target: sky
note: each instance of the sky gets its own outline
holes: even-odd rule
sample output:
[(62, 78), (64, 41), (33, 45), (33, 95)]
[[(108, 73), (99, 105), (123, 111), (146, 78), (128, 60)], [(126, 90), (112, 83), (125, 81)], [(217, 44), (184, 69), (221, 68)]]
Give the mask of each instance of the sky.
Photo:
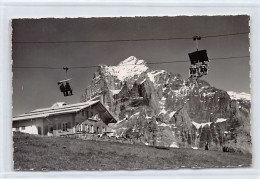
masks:
[[(16, 19), (12, 21), (13, 34), (12, 45), (12, 51), (13, 67), (19, 67), (23, 66), (32, 67), (36, 66), (55, 67), (61, 68), (65, 66), (70, 67), (75, 67), (93, 66), (101, 64), (112, 65), (116, 65), (130, 56), (134, 56), (147, 62), (173, 61), (182, 60), (189, 60), (188, 53), (192, 52), (196, 50), (196, 46), (192, 38), (195, 35), (205, 36), (246, 32), (250, 31), (248, 16), (178, 16), (176, 17), (140, 17), (94, 18), (36, 19)], [(80, 102), (80, 99), (86, 88), (91, 82), (93, 75), (97, 68), (68, 69), (68, 77), (72, 78), (70, 83), (73, 88), (74, 95), (69, 97), (64, 97), (60, 91), (57, 82), (65, 78), (65, 71), (60, 69), (23, 69), (13, 68), (13, 115), (15, 116), (39, 108), (49, 107), (56, 102), (62, 102), (73, 103)], [(228, 91), (243, 92), (250, 93), (250, 58), (246, 57), (245, 58), (222, 60), (211, 60), (209, 64), (209, 74), (201, 78), (217, 88)], [(216, 38), (202, 38), (199, 42), (199, 49), (206, 49), (208, 53), (209, 58), (217, 58), (239, 56), (249, 56), (249, 34), (239, 34), (241, 35), (214, 37)], [(188, 71), (190, 63), (180, 63), (147, 65), (152, 69), (166, 70), (175, 74), (181, 74), (183, 78), (188, 78)], [(71, 42), (65, 43), (21, 43), (28, 42), (93, 41), (125, 39), (142, 39), (171, 38), (174, 37), (190, 37), (190, 39), (180, 40), (156, 41), (98, 42), (89, 43), (85, 42), (75, 43)]]

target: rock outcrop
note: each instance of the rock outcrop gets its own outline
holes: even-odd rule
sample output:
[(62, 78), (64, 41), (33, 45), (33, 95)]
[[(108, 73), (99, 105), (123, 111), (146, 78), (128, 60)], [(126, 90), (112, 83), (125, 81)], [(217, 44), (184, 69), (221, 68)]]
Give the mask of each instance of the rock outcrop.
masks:
[(83, 101), (99, 97), (103, 103), (118, 119), (118, 123), (110, 126), (116, 136), (124, 137), (130, 139), (135, 143), (171, 147), (205, 148), (205, 143), (208, 143), (210, 149), (221, 150), (224, 146), (238, 152), (251, 152), (250, 119), (250, 110), (251, 106), (250, 99), (250, 95), (244, 93), (239, 95), (233, 92), (228, 92), (215, 88), (205, 81), (201, 80), (196, 81), (189, 79), (182, 79), (181, 75), (169, 73), (163, 70), (152, 70), (148, 68), (145, 61), (132, 56), (123, 61), (116, 66), (112, 66), (100, 65), (92, 80), (92, 84), (88, 87), (83, 95)]

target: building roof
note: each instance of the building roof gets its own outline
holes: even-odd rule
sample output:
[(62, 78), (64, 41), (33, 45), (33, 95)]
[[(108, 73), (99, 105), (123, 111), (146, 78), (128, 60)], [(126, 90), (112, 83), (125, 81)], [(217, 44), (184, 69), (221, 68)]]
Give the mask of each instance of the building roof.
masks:
[(94, 105), (97, 104), (102, 111), (103, 111), (107, 118), (111, 118), (110, 122), (116, 122), (115, 118), (113, 116), (99, 100), (91, 100), (89, 101), (80, 103), (70, 104), (66, 105), (68, 104), (61, 102), (55, 103), (52, 107), (48, 108), (43, 108), (34, 110), (27, 113), (23, 114), (13, 117), (13, 121), (17, 121), (24, 120), (40, 118), (46, 118), (51, 116), (58, 115), (73, 113), (76, 113), (86, 108)]

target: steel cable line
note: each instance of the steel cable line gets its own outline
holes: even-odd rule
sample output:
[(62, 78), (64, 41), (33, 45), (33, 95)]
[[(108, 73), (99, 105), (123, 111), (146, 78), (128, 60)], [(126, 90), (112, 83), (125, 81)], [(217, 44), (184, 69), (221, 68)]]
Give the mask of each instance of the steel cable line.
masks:
[[(209, 59), (210, 61), (219, 60), (234, 59), (243, 58), (247, 58), (251, 56), (237, 56), (235, 57), (227, 57), (217, 58), (213, 58)], [(156, 62), (149, 62), (146, 64), (152, 64), (150, 65), (156, 64), (171, 63), (175, 63), (186, 62), (190, 62), (187, 60), (181, 60), (179, 61), (170, 61)]]
[(32, 67), (28, 66), (22, 66), (18, 67), (20, 66), (16, 67), (14, 66), (11, 68), (20, 69), (48, 69), (53, 70), (62, 69), (64, 68), (57, 67), (53, 67), (39, 66), (30, 66)]
[(230, 59), (243, 58), (248, 58), (251, 56), (247, 55), (246, 56), (242, 56), (230, 57), (214, 58), (209, 59), (211, 60), (223, 60)]
[[(14, 41), (11, 43), (20, 44), (36, 44), (34, 43), (43, 44), (47, 44), (54, 43), (52, 44), (69, 43), (103, 43), (120, 42), (129, 42), (150, 41), (159, 41), (176, 40), (190, 40), (193, 38), (191, 37), (172, 37), (170, 38), (159, 38), (141, 39), (123, 39), (105, 40), (79, 40), (55, 41), (18, 41)], [(244, 34), (248, 34), (250, 32), (242, 32), (238, 33), (222, 34), (217, 35), (213, 35), (201, 36), (201, 38), (211, 38), (229, 36), (240, 35)]]
[(229, 36), (240, 35), (245, 34), (249, 34), (249, 32), (242, 32), (240, 33), (235, 33), (225, 34), (215, 35), (201, 36), (201, 38), (209, 38), (220, 37)]
[[(11, 68), (16, 69), (46, 69), (53, 70), (62, 69), (63, 71), (63, 67), (53, 67), (35, 66), (14, 66)], [(174, 63), (184, 63), (191, 62), (188, 60), (178, 60), (176, 61), (170, 61), (152, 62), (148, 62), (145, 64), (153, 65), (157, 64)], [(240, 58), (249, 58), (250, 56), (248, 55), (246, 56), (239, 56), (227, 57), (211, 58), (210, 61), (221, 60), (239, 59)], [(99, 67), (98, 65), (95, 65), (91, 66), (82, 66), (68, 67), (68, 69), (79, 69), (94, 68)], [(141, 64), (127, 64), (125, 65), (121, 65), (119, 66), (124, 66), (139, 65), (143, 65)]]

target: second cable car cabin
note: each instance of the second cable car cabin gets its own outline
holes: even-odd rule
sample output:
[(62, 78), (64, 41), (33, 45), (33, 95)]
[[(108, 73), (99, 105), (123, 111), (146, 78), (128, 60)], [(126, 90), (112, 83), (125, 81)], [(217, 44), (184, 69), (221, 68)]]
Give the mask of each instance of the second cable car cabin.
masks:
[(57, 84), (59, 85), (60, 91), (61, 92), (63, 93), (64, 97), (73, 95), (72, 90), (73, 90), (70, 85), (68, 81), (72, 79), (67, 79), (65, 80), (59, 81)]
[(68, 80), (67, 75), (67, 71), (70, 69), (67, 67), (63, 67), (63, 71), (64, 69), (66, 73), (65, 76), (65, 80), (62, 80), (57, 83), (59, 85), (60, 91), (61, 92), (63, 93), (64, 97), (68, 96), (72, 96), (73, 95), (72, 90), (73, 90), (70, 85), (69, 82), (71, 79), (70, 77)]
[(190, 78), (195, 79), (199, 78), (200, 77), (208, 74), (208, 65), (209, 59), (207, 55), (207, 51), (205, 50), (198, 50), (194, 52), (188, 54), (190, 59), (191, 64), (190, 68), (189, 73)]

